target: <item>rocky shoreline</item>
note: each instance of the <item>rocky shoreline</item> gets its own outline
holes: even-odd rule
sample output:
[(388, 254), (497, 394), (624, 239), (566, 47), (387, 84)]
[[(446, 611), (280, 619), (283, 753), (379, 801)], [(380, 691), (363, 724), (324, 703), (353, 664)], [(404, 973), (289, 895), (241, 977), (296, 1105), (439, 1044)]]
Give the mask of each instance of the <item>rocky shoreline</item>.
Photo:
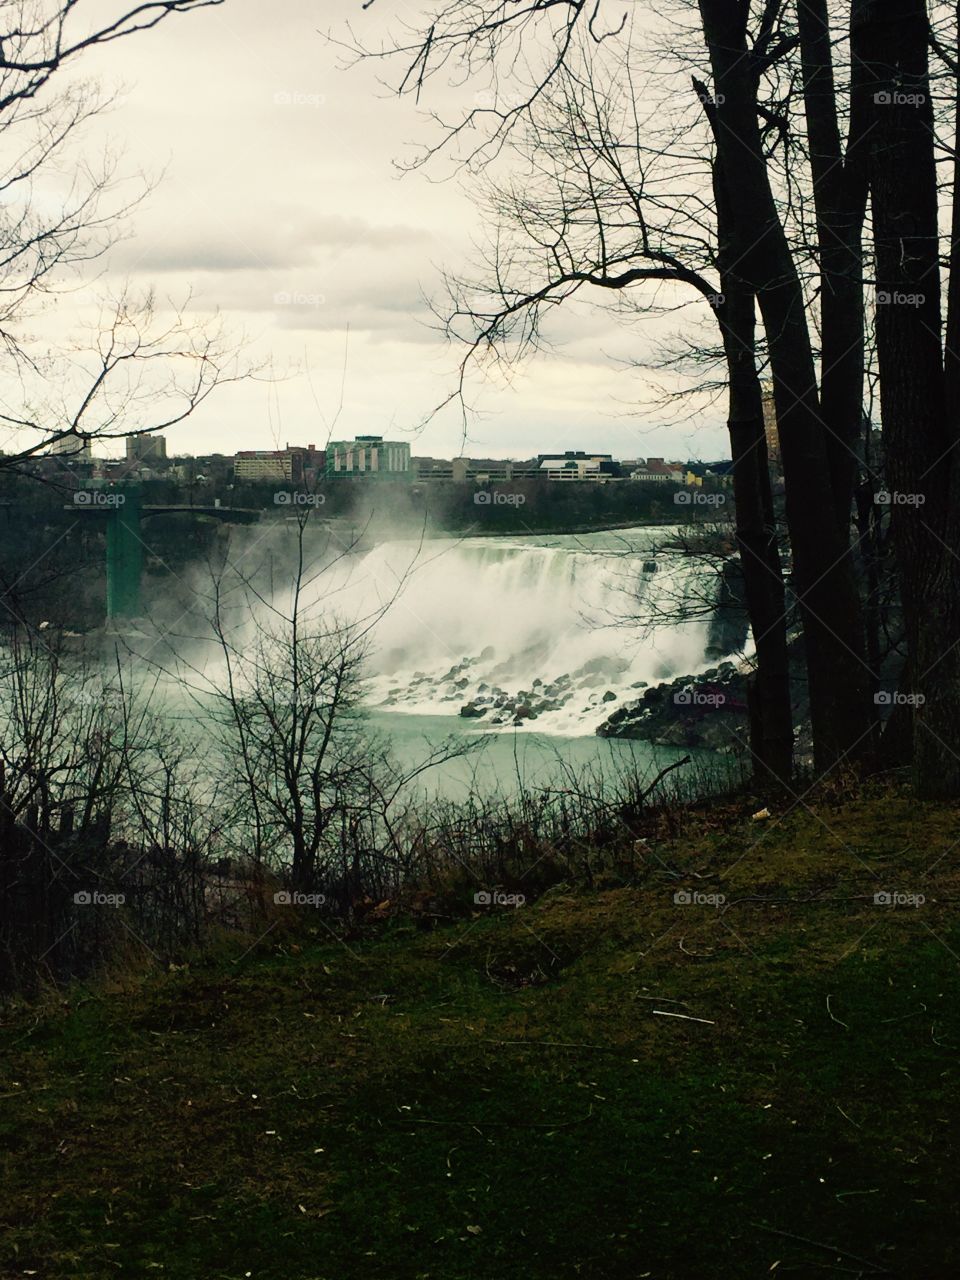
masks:
[[(589, 661), (572, 673), (562, 675), (547, 683), (539, 678), (532, 680), (529, 688), (512, 693), (492, 683), (479, 683), (476, 695), (460, 708), (460, 717), (471, 719), (485, 719), (488, 724), (518, 726), (546, 714), (559, 711), (572, 701), (586, 700), (586, 709), (594, 705), (600, 712), (605, 705), (617, 701), (618, 695), (609, 688), (601, 692), (604, 684), (615, 683), (629, 664), (624, 659), (601, 657)], [(465, 659), (459, 668), (454, 668), (447, 674), (454, 677), (454, 688), (461, 684), (465, 688), (470, 681), (461, 674), (470, 661)], [(645, 682), (636, 682), (631, 688), (646, 688)]]
[[(458, 709), (459, 718), (495, 728), (522, 727), (567, 710), (583, 717), (595, 712), (594, 731), (600, 737), (645, 740), (660, 745), (702, 748), (733, 754), (749, 738), (746, 672), (729, 659), (696, 675), (684, 675), (652, 685), (640, 680), (625, 684), (629, 661), (621, 657), (594, 657), (575, 670), (547, 680), (535, 678), (524, 687), (510, 689), (497, 681), (509, 677), (508, 663), (499, 672), (491, 648), (474, 657), (465, 657), (437, 677), (418, 670), (405, 686), (392, 687), (381, 705), (394, 708), (410, 702), (437, 701)], [(486, 667), (486, 679), (481, 678), (481, 667)]]
[(749, 742), (749, 722), (746, 677), (733, 662), (726, 661), (695, 676), (686, 675), (646, 689), (636, 700), (620, 705), (596, 730), (598, 737), (645, 740), (660, 745), (710, 749), (725, 754), (735, 754)]

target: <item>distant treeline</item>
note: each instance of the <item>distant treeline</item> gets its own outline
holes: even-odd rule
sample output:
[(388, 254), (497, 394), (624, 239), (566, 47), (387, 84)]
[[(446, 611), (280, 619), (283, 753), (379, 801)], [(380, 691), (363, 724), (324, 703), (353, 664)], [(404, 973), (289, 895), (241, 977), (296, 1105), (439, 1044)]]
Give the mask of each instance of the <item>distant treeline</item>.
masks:
[[(717, 505), (675, 503), (674, 497), (683, 487), (670, 483), (654, 485), (626, 481), (608, 484), (540, 481), (496, 482), (481, 487), (471, 483), (375, 480), (334, 480), (319, 484), (312, 493), (303, 485), (303, 496), (315, 498), (318, 516), (372, 521), (376, 526), (418, 527), (458, 533), (559, 532), (636, 523), (670, 523), (717, 517)], [(274, 484), (236, 485), (232, 491), (235, 504), (266, 509), (276, 508), (275, 493), (284, 489)]]

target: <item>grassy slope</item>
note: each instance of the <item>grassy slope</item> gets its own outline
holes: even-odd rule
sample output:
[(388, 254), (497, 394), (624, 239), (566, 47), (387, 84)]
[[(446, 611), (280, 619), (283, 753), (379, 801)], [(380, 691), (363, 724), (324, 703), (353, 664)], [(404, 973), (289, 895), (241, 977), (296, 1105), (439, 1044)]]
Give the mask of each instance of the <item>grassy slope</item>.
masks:
[[(955, 912), (957, 813), (893, 795), (685, 837), (658, 856), (682, 872), (681, 883), (728, 895), (728, 910), (673, 905), (675, 882), (654, 859), (641, 886), (576, 895), (556, 891), (538, 904), (425, 932), (400, 924), (346, 945), (268, 937), (242, 959), (210, 961), (118, 989), (89, 989), (38, 1015), (22, 1011), (2, 1032), (3, 1277), (163, 1276), (178, 1280), (348, 1278), (719, 1277), (891, 1273), (913, 1279), (960, 1275), (955, 1147), (958, 1091), (960, 930)], [(918, 910), (875, 907), (878, 887), (924, 892), (929, 901)], [(687, 1013), (708, 1023), (659, 1016), (655, 1010)]]

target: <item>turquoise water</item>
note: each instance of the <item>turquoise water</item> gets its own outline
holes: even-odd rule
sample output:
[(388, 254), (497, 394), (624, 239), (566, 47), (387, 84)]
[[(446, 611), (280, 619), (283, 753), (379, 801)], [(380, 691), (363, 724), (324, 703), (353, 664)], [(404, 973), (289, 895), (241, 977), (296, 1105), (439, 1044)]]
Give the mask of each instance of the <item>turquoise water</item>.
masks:
[(414, 715), (373, 710), (367, 716), (370, 727), (387, 735), (404, 772), (428, 755), (431, 748), (450, 738), (476, 746), (476, 750), (431, 769), (413, 784), (420, 793), (459, 801), (473, 794), (514, 796), (523, 788), (535, 790), (546, 788), (583, 790), (595, 796), (602, 787), (614, 792), (618, 782), (633, 774), (652, 782), (658, 771), (689, 754), (692, 764), (673, 772), (664, 783), (664, 788), (689, 787), (689, 794), (712, 789), (729, 780), (735, 765), (730, 759), (711, 752), (657, 746), (648, 742), (605, 739), (589, 733), (579, 737), (555, 736), (525, 727), (510, 731), (489, 732), (453, 716)]

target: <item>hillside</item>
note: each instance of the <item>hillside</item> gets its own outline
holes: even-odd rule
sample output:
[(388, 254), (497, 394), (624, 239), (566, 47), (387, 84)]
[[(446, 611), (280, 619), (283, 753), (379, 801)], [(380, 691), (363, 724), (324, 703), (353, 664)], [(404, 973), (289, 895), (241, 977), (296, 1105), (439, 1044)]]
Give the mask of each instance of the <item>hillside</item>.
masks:
[[(2, 1035), (3, 1277), (166, 1277), (170, 1280), (414, 1280), (733, 1277), (849, 1275), (954, 1276), (960, 1266), (956, 1172), (960, 1043), (957, 812), (892, 791), (839, 802), (802, 803), (786, 816), (694, 814), (680, 834), (651, 851), (638, 884), (580, 892), (561, 886), (524, 908), (470, 913), (436, 928), (400, 919), (370, 925), (339, 941), (305, 922), (294, 932), (274, 921), (261, 940), (225, 941), (221, 952), (168, 972), (105, 978), (6, 1015)], [(922, 895), (921, 905), (876, 903), (875, 893)], [(674, 901), (682, 890), (726, 898), (723, 904)]]

